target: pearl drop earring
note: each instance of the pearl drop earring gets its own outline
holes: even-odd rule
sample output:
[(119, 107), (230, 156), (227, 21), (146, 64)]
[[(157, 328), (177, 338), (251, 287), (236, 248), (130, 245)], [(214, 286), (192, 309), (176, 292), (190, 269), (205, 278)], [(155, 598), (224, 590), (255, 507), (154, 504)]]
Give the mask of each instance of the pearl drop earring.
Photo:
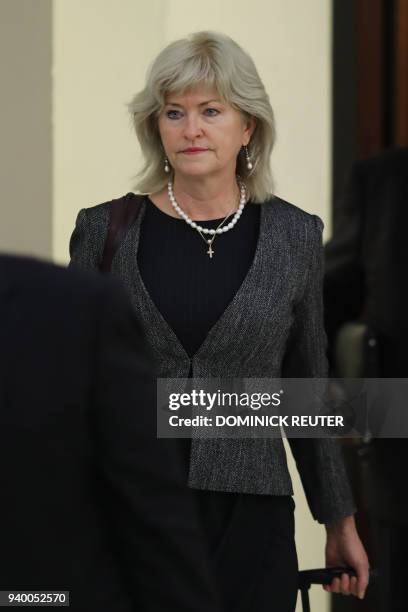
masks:
[(247, 146), (245, 144), (244, 148), (246, 157), (246, 165), (248, 170), (252, 170), (253, 168), (253, 164), (252, 164), (250, 156), (248, 150)]
[(170, 172), (170, 168), (168, 160), (166, 156), (165, 155), (164, 164), (165, 164), (164, 166), (164, 170), (167, 174), (168, 173)]

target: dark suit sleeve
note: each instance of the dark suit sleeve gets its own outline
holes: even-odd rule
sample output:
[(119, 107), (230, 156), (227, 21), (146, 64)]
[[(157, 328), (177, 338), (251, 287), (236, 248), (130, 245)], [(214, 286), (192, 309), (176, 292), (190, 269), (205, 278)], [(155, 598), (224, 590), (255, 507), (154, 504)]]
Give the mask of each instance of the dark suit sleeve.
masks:
[(364, 305), (364, 277), (361, 256), (363, 220), (364, 177), (361, 165), (357, 163), (352, 169), (343, 198), (337, 203), (334, 212), (332, 238), (325, 246), (325, 271), (323, 288), (325, 312), (325, 326), (328, 337), (328, 353), (330, 365), (334, 366), (332, 353), (337, 332), (344, 322), (357, 320), (362, 313)]
[[(288, 378), (327, 378), (328, 368), (326, 353), (327, 343), (323, 318), (323, 297), (322, 293), (323, 259), (322, 233), (323, 223), (319, 217), (313, 215), (311, 234), (309, 269), (302, 297), (298, 302), (294, 321), (283, 364), (282, 375)], [(321, 523), (327, 523), (352, 514), (356, 511), (343, 460), (340, 447), (336, 439), (328, 438), (289, 438), (288, 439), (302, 481), (309, 507), (314, 518)]]
[(92, 417), (95, 431), (101, 490), (113, 532), (113, 540), (138, 611), (145, 612), (168, 610), (206, 612), (219, 610), (208, 555), (192, 493), (186, 486), (187, 468), (183, 461), (179, 440), (156, 439), (155, 381), (150, 356), (141, 352), (146, 343), (133, 316), (131, 306), (118, 289), (117, 293), (107, 292), (100, 298), (97, 308), (98, 329), (95, 344), (95, 378), (92, 391), (93, 409)]

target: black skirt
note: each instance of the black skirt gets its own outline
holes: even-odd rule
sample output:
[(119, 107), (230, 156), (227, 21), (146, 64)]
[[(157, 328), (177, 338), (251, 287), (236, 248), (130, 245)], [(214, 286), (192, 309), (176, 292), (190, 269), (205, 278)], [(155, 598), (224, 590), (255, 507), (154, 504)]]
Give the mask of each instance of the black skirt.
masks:
[(194, 490), (202, 520), (217, 583), (226, 612), (294, 612), (296, 606), (298, 573), (298, 562), (295, 541), (294, 512), (295, 505), (292, 496), (272, 496)]

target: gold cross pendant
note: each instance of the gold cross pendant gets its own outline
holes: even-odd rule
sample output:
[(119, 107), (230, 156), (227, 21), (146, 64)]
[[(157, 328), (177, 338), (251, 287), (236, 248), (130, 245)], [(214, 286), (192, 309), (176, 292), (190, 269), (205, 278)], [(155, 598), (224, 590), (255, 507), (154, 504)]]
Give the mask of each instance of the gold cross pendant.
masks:
[(214, 251), (212, 249), (212, 244), (210, 240), (208, 241), (209, 247), (209, 248), (207, 252), (207, 253), (209, 256), (211, 260), (214, 253)]

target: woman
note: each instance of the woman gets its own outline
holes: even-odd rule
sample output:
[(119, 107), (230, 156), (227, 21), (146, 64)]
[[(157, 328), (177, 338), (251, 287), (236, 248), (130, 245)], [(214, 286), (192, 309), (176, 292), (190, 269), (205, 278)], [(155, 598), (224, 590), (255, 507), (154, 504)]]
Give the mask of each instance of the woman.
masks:
[[(136, 189), (145, 195), (138, 216), (122, 240), (112, 260), (112, 273), (125, 280), (149, 345), (158, 358), (160, 377), (323, 377), (327, 375), (321, 297), (322, 252), (322, 220), (272, 195), (269, 160), (274, 140), (274, 121), (269, 99), (251, 58), (229, 37), (214, 32), (201, 32), (168, 45), (157, 57), (149, 71), (145, 88), (133, 98), (129, 107), (145, 160)], [(228, 610), (292, 612), (295, 608), (298, 570), (294, 534), (292, 489), (282, 439), (222, 440), (194, 440), (186, 449), (189, 487), (194, 490), (201, 511), (219, 586)], [(343, 574), (341, 581), (337, 579), (326, 589), (363, 596), (368, 580), (368, 561), (355, 529), (353, 501), (338, 448), (332, 439), (290, 439), (291, 444), (313, 517), (327, 527), (326, 562), (330, 565), (350, 564), (357, 570), (358, 580)], [(71, 242), (72, 263), (85, 267), (99, 267), (109, 224), (109, 202), (80, 212)]]

